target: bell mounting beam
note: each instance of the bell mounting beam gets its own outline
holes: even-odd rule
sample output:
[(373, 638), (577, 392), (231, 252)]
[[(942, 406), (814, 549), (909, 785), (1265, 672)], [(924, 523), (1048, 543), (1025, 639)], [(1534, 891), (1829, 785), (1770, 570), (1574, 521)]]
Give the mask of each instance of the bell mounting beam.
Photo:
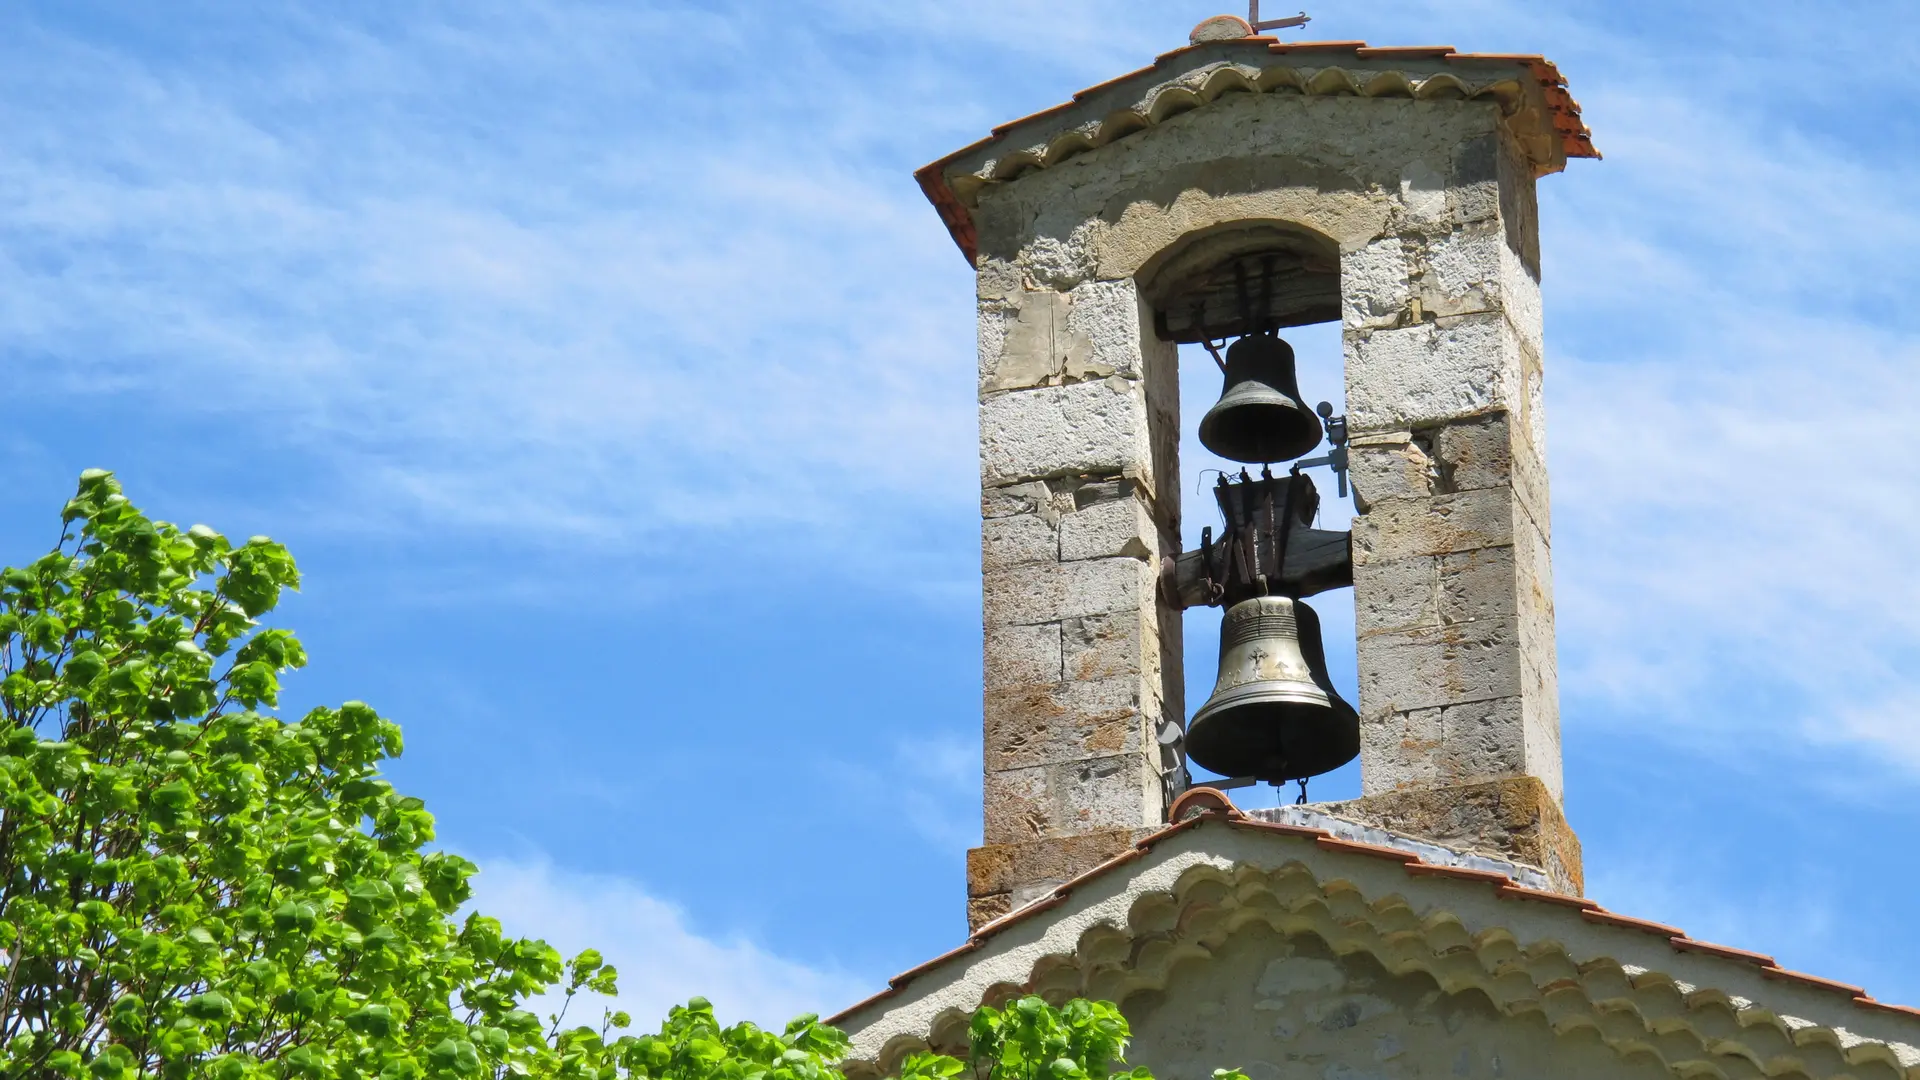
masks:
[(1167, 603), (1181, 609), (1199, 606), (1226, 606), (1260, 594), (1302, 598), (1353, 584), (1350, 532), (1310, 528), (1320, 500), (1311, 479), (1298, 473), (1254, 478), (1243, 472), (1238, 481), (1224, 477), (1214, 490), (1225, 525), (1217, 540), (1208, 528), (1201, 549), (1162, 557), (1160, 590)]

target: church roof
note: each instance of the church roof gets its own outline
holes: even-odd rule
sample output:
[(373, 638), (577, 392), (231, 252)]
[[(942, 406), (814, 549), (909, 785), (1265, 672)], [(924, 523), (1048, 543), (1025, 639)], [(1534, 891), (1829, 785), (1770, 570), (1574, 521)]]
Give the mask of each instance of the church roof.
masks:
[(1504, 873), (1425, 859), (1405, 847), (1353, 842), (1321, 829), (1257, 820), (1239, 811), (1220, 792), (1199, 787), (1175, 804), (1174, 823), (1017, 911), (982, 926), (960, 947), (891, 979), (886, 989), (830, 1018), (854, 1036), (855, 1059), (885, 1066), (907, 1051), (964, 1040), (966, 1019), (983, 1000), (1062, 986), (1116, 1000), (1141, 989), (1160, 989), (1175, 961), (1207, 954), (1229, 930), (1257, 918), (1320, 935), (1339, 952), (1369, 951), (1391, 970), (1424, 970), (1450, 992), (1477, 987), (1509, 1013), (1542, 1011), (1558, 1031), (1587, 1026), (1624, 1053), (1652, 1050), (1678, 1072), (1725, 1054), (1745, 1059), (1770, 1075), (1799, 1069), (1793, 1055), (1829, 1053), (1853, 1070), (1877, 1061), (1910, 1080), (1920, 1080), (1920, 1009), (1880, 1002), (1859, 987), (1782, 968), (1770, 956), (1694, 939), (1678, 928), (1615, 913), (1590, 900), (1523, 886)]
[(1067, 102), (997, 127), (986, 138), (922, 168), (914, 174), (970, 263), (978, 252), (971, 208), (978, 192), (988, 184), (1010, 180), (1031, 169), (1051, 166), (1237, 92), (1414, 99), (1482, 99), (1496, 102), (1539, 175), (1562, 170), (1567, 159), (1601, 157), (1557, 66), (1540, 55), (1460, 53), (1450, 46), (1372, 47), (1361, 41), (1285, 43), (1269, 37), (1250, 36), (1238, 39), (1203, 41), (1161, 55), (1149, 66), (1078, 92)]

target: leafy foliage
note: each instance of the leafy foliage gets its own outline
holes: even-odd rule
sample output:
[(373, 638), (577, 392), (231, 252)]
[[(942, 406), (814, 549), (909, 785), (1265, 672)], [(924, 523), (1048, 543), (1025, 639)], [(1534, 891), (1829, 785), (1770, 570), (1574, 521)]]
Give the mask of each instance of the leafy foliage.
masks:
[[(262, 536), (237, 545), (204, 525), (183, 530), (140, 514), (108, 472), (88, 470), (64, 510), (61, 544), (26, 568), (0, 570), (0, 1080), (49, 1077), (329, 1080), (519, 1077), (606, 1080), (841, 1080), (847, 1037), (805, 1015), (777, 1035), (747, 1023), (722, 1028), (704, 999), (673, 1009), (657, 1034), (609, 1036), (630, 1018), (608, 1011), (598, 1027), (563, 1025), (578, 993), (615, 994), (617, 973), (591, 949), (566, 962), (544, 942), (508, 937), (495, 919), (461, 913), (475, 866), (433, 850), (434, 818), (379, 777), (380, 763), (402, 752), (400, 729), (362, 702), (312, 710), (295, 723), (274, 716), (282, 676), (308, 659), (294, 635), (259, 623), (300, 580), (288, 550)], [(1030, 996), (975, 1016), (970, 1063), (926, 1053), (906, 1061), (901, 1080), (1107, 1080), (1126, 1050), (1128, 1024), (1111, 1002), (1072, 1001), (1060, 1010)], [(528, 1004), (550, 992), (564, 1002), (544, 1023)]]
[(0, 573), (0, 954), (0, 1075), (20, 1077), (408, 1077), (514, 1074), (594, 1075), (581, 1064), (605, 1056), (604, 1030), (563, 1032), (523, 1008), (529, 998), (555, 987), (611, 991), (615, 974), (590, 953), (568, 965), (545, 943), (508, 937), (494, 919), (459, 916), (475, 867), (454, 855), (427, 851), (435, 823), (420, 801), (400, 795), (377, 775), (380, 762), (402, 751), (400, 729), (361, 702), (314, 710), (293, 724), (272, 716), (283, 674), (307, 661), (294, 635), (258, 623), (300, 579), (287, 549), (261, 536), (236, 545), (205, 525), (183, 530), (140, 514), (108, 473), (89, 470), (64, 510), (62, 543), (29, 566)]

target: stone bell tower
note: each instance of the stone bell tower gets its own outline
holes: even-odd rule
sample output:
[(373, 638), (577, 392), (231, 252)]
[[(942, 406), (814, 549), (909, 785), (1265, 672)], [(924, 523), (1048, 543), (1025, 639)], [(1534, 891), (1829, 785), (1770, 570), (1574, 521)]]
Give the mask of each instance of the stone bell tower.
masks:
[(1185, 716), (1176, 556), (1180, 555), (1178, 340), (1227, 308), (1235, 262), (1277, 267), (1268, 314), (1279, 326), (1341, 321), (1353, 482), (1363, 513), (1353, 521), (1349, 562), (1358, 621), (1363, 798), (1325, 811), (1537, 866), (1564, 890), (1579, 891), (1578, 844), (1563, 817), (1541, 385), (1543, 357), (1535, 181), (1576, 157), (1597, 157), (1557, 70), (1540, 56), (1462, 54), (1446, 47), (1370, 48), (1359, 42), (1282, 44), (1225, 15), (1196, 26), (1190, 44), (925, 167), (917, 177), (977, 273), (985, 642), (985, 836), (969, 859), (969, 921), (978, 926), (1110, 857), (1161, 824), (1185, 780), (1178, 743)]

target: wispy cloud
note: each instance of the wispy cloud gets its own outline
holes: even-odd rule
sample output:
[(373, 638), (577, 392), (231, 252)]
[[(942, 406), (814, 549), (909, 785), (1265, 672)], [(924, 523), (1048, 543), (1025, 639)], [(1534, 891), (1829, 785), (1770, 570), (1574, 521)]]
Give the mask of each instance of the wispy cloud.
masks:
[[(750, 940), (709, 937), (695, 928), (684, 910), (660, 899), (629, 878), (565, 871), (544, 862), (486, 859), (475, 883), (473, 909), (499, 919), (509, 933), (542, 938), (569, 957), (586, 948), (596, 948), (619, 972), (620, 994), (612, 1000), (590, 994), (578, 997), (567, 1020), (599, 1026), (602, 1008), (629, 1011), (636, 1031), (652, 1031), (671, 1007), (697, 995), (707, 997), (725, 1022), (747, 1019), (775, 1028), (807, 1011), (826, 1015), (869, 994), (876, 980), (787, 959)], [(543, 1016), (559, 1003), (547, 1002)]]

